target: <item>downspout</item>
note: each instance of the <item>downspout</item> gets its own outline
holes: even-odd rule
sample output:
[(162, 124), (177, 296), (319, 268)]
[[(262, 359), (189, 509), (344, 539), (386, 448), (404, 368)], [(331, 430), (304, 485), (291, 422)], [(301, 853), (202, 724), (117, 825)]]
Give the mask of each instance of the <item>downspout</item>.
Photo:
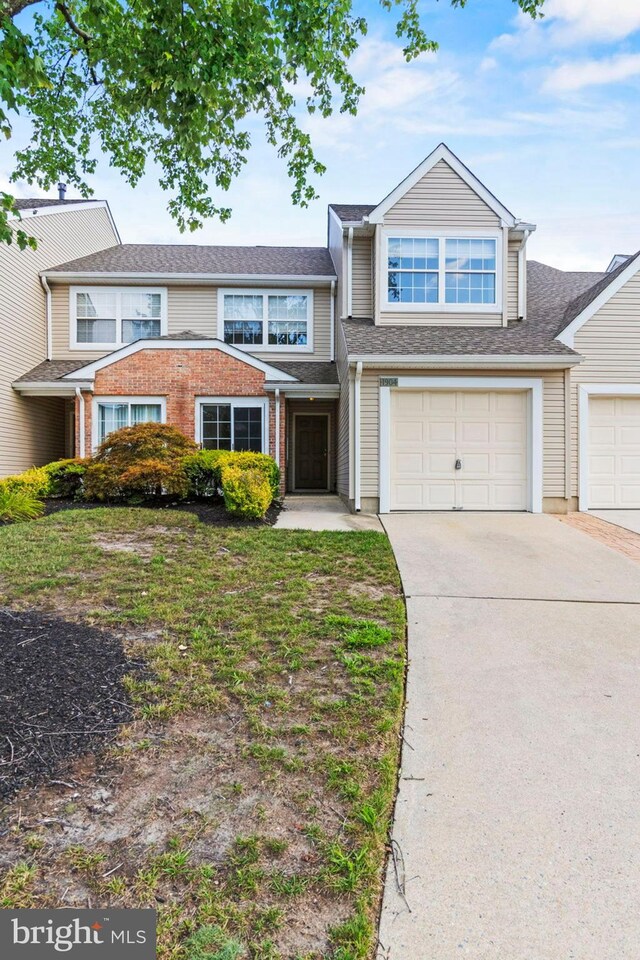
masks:
[(348, 231), (347, 254), (347, 317), (352, 317), (352, 268), (353, 246), (353, 227), (349, 227)]
[(276, 464), (280, 469), (280, 388), (276, 387), (275, 390), (275, 459)]
[(335, 295), (336, 285), (335, 281), (331, 281), (330, 304), (330, 358), (331, 362), (335, 362)]
[(518, 317), (522, 319), (526, 319), (527, 307), (527, 286), (526, 265), (525, 246), (532, 231), (525, 229), (522, 242), (518, 248)]
[(79, 420), (79, 457), (84, 459), (85, 455), (85, 401), (80, 387), (75, 387), (75, 393), (78, 400)]
[(503, 223), (502, 232), (503, 238), (502, 261), (502, 326), (507, 328), (509, 319), (508, 286), (508, 256), (509, 234), (509, 229), (507, 225)]
[(46, 278), (43, 274), (40, 278), (41, 284), (45, 292), (46, 299), (45, 304), (46, 332), (46, 360), (50, 361), (52, 358), (52, 329), (51, 306), (51, 291)]
[(360, 512), (361, 508), (361, 396), (361, 381), (363, 365), (362, 361), (358, 361), (356, 367), (354, 386), (354, 425), (355, 469), (355, 489), (354, 506), (356, 512)]

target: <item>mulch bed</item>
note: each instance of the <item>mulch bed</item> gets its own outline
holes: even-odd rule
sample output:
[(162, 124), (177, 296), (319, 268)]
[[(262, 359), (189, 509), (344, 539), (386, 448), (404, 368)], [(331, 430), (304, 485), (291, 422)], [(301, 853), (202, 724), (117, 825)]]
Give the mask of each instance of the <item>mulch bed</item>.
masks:
[(24, 785), (38, 783), (61, 775), (70, 760), (104, 747), (116, 736), (121, 725), (132, 718), (132, 709), (122, 683), (124, 675), (140, 669), (140, 665), (127, 658), (119, 640), (99, 630), (40, 613), (11, 611), (0, 609), (0, 798), (7, 798)]
[[(197, 516), (202, 523), (209, 525), (232, 526), (253, 526), (274, 525), (282, 508), (281, 504), (276, 502), (271, 505), (264, 520), (248, 520), (236, 518), (226, 512), (223, 501), (217, 499), (195, 500), (183, 502), (165, 498), (160, 500), (139, 505), (123, 504), (113, 504), (121, 506), (135, 506), (139, 509), (169, 509), (191, 513)], [(45, 515), (51, 514), (70, 509), (93, 509), (106, 506), (102, 503), (60, 498), (47, 500), (45, 504)]]

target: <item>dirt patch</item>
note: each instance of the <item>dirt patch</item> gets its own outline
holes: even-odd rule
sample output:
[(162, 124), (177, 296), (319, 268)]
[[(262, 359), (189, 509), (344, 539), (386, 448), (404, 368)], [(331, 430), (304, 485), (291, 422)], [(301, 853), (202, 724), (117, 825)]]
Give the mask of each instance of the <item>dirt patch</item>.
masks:
[(0, 798), (7, 798), (25, 784), (41, 782), (55, 776), (68, 765), (70, 759), (103, 747), (113, 739), (122, 724), (131, 718), (132, 712), (121, 679), (137, 665), (127, 658), (118, 639), (96, 629), (43, 614), (0, 610), (0, 650), (2, 661), (0, 676)]

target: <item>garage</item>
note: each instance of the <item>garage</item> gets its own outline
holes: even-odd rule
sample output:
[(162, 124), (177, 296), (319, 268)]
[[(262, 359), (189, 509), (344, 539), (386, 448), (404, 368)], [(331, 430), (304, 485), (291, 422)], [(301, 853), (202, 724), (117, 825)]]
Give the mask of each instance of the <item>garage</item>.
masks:
[(527, 390), (436, 389), (420, 390), (400, 390), (390, 390), (389, 405), (389, 505), (391, 510), (476, 510), (515, 511), (530, 509), (529, 394)]
[(635, 508), (640, 509), (640, 396), (592, 396), (589, 401), (588, 446), (588, 504), (591, 509)]

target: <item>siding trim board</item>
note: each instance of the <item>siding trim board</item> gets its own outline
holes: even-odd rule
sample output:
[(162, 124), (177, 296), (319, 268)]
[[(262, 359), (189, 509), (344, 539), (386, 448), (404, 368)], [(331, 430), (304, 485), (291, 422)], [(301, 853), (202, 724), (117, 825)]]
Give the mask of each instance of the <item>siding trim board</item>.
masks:
[(529, 511), (535, 513), (542, 513), (543, 487), (543, 383), (542, 378), (472, 377), (416, 377), (400, 376), (396, 387), (379, 386), (379, 481), (380, 513), (390, 513), (390, 484), (391, 454), (390, 449), (391, 389), (404, 390), (410, 389), (431, 390), (487, 391), (491, 392), (506, 391), (527, 391), (530, 397), (528, 413), (529, 491)]

